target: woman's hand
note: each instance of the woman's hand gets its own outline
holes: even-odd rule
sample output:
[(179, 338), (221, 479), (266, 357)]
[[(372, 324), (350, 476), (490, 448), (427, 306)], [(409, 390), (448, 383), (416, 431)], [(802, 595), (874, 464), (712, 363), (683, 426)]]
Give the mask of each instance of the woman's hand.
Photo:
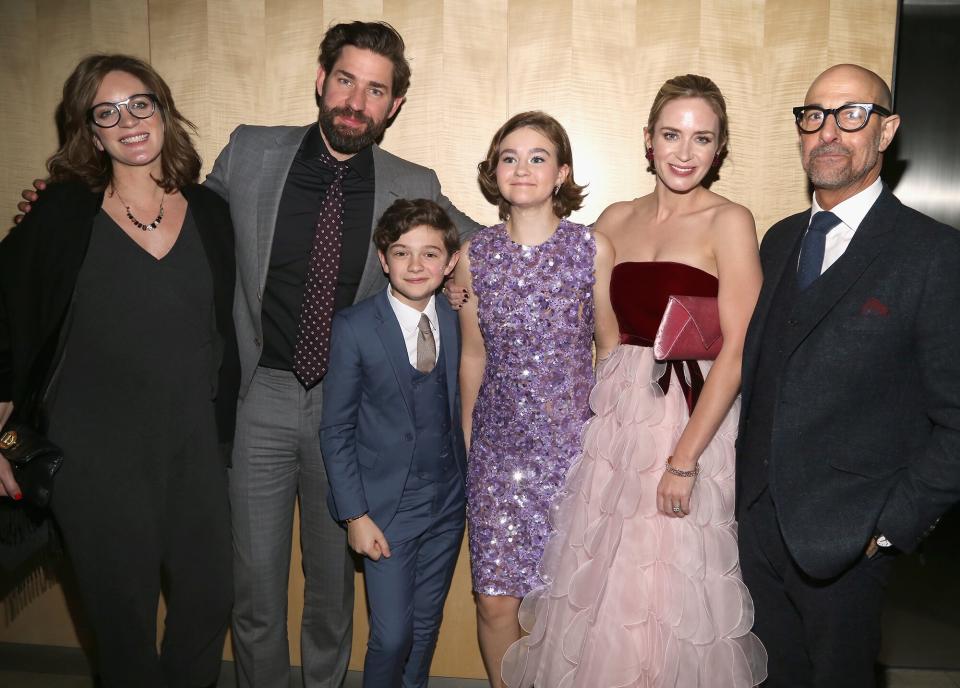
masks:
[[(8, 460), (0, 452), (0, 498), (5, 497), (10, 497), (18, 501), (23, 497), (20, 489), (14, 478), (12, 467)], [(7, 401), (5, 402), (0, 402), (0, 428), (4, 427), (13, 410), (13, 401)]]
[[(663, 514), (670, 517), (682, 518), (690, 513), (691, 494), (695, 481), (695, 477), (681, 477), (665, 471), (664, 472), (657, 489), (657, 508)], [(679, 510), (674, 509), (678, 506)]]
[(467, 288), (462, 285), (457, 283), (452, 279), (447, 281), (442, 290), (453, 310), (459, 310), (467, 302), (469, 295)]

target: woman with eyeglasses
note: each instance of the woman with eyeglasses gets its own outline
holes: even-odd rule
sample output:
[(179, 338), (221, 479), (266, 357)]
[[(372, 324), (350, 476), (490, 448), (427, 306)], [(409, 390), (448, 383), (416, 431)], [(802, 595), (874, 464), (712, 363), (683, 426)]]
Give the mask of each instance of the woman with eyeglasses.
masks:
[[(102, 686), (206, 686), (216, 682), (232, 600), (232, 550), (224, 446), (232, 440), (239, 370), (231, 312), (234, 283), (233, 234), (225, 201), (196, 184), (201, 164), (187, 130), (193, 125), (177, 111), (166, 83), (146, 62), (123, 55), (94, 55), (81, 61), (63, 86), (63, 144), (47, 163), (51, 182), (28, 216), (0, 245), (0, 400), (0, 422), (5, 423), (32, 395), (41, 394), (48, 438), (63, 449), (64, 463), (55, 477), (51, 508), (60, 527), (79, 587), (84, 615), (95, 638)], [(21, 491), (6, 459), (0, 458), (0, 494), (20, 500)], [(156, 650), (158, 598), (163, 587), (167, 608), (161, 650)]]

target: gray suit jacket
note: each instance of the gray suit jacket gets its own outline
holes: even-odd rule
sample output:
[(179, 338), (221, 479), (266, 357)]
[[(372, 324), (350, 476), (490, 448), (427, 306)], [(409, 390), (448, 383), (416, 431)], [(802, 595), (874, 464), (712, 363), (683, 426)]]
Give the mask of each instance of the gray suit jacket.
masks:
[[(903, 205), (885, 188), (840, 259), (811, 287), (808, 296), (794, 306), (781, 339), (785, 361), (777, 379), (769, 465), (738, 451), (738, 505), (743, 510), (758, 496), (744, 486), (765, 484), (768, 477), (785, 541), (801, 569), (820, 579), (837, 575), (861, 557), (872, 534), (882, 531), (900, 550), (911, 551), (940, 515), (960, 498), (960, 267), (960, 233)], [(792, 278), (797, 247), (809, 221), (809, 209), (775, 224), (765, 236), (760, 250), (765, 281), (744, 343), (740, 437), (747, 432), (761, 341), (775, 290), (783, 277)]]
[[(240, 398), (245, 395), (262, 354), (261, 302), (267, 276), (278, 210), (284, 185), (295, 155), (311, 125), (299, 127), (285, 126), (270, 127), (241, 125), (232, 133), (228, 144), (219, 155), (204, 184), (228, 201), (236, 235), (237, 285), (235, 293), (234, 314), (241, 364)], [(374, 145), (375, 189), (374, 226), (388, 206), (399, 198), (429, 198), (439, 203), (454, 221), (463, 237), (468, 236), (480, 226), (453, 206), (442, 193), (436, 173), (432, 170), (401, 159)], [(365, 299), (384, 287), (386, 282), (372, 241), (355, 302)]]

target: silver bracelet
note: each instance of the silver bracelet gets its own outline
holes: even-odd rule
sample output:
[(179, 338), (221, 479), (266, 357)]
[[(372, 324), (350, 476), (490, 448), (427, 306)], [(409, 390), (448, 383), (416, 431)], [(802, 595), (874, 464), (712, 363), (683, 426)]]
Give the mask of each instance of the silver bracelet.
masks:
[(665, 468), (667, 472), (673, 475), (684, 478), (694, 478), (700, 473), (699, 463), (697, 462), (692, 470), (686, 471), (676, 468), (671, 465), (672, 455), (665, 461)]

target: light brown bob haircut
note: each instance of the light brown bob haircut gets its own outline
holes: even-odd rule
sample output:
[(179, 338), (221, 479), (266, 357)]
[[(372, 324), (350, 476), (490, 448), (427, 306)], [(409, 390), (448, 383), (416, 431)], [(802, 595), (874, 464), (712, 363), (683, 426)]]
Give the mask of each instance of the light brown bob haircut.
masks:
[(506, 220), (509, 215), (510, 204), (502, 197), (497, 184), (496, 174), (501, 144), (504, 138), (516, 130), (526, 127), (536, 130), (552, 142), (556, 150), (558, 166), (568, 165), (569, 173), (558, 191), (553, 197), (553, 211), (557, 217), (564, 218), (582, 207), (586, 187), (576, 184), (574, 177), (572, 149), (567, 133), (558, 121), (542, 111), (527, 111), (513, 116), (497, 131), (492, 140), (485, 159), (478, 164), (478, 182), (484, 196), (490, 203), (498, 206), (500, 220)]
[(419, 226), (426, 226), (442, 231), (443, 243), (449, 258), (460, 249), (460, 237), (457, 229), (447, 213), (434, 201), (427, 199), (398, 199), (388, 207), (379, 220), (373, 234), (373, 243), (381, 253), (386, 254), (390, 246), (400, 240), (403, 234)]
[(104, 77), (113, 70), (128, 73), (143, 82), (146, 91), (155, 97), (157, 112), (153, 115), (162, 118), (164, 133), (161, 155), (161, 178), (155, 181), (168, 193), (197, 181), (201, 167), (201, 161), (191, 139), (189, 131), (196, 133), (196, 127), (177, 110), (168, 85), (149, 64), (135, 57), (119, 54), (95, 54), (82, 59), (63, 85), (63, 98), (60, 108), (62, 116), (62, 146), (46, 161), (51, 181), (76, 180), (83, 182), (93, 191), (103, 191), (112, 178), (112, 160), (106, 152), (98, 150), (94, 144), (94, 128), (89, 114), (97, 91)]

